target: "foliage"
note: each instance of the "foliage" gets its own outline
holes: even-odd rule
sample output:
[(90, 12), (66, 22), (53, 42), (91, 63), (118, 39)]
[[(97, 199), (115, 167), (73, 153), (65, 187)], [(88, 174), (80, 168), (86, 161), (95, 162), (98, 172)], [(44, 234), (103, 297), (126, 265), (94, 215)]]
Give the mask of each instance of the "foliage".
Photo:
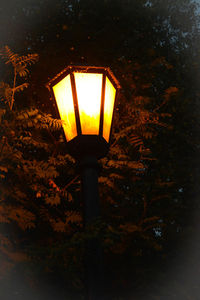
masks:
[(23, 91), (24, 88), (27, 88), (28, 84), (26, 83), (21, 84), (17, 86), (16, 85), (17, 74), (21, 77), (26, 77), (29, 71), (28, 66), (34, 63), (38, 60), (38, 55), (36, 54), (29, 54), (25, 56), (20, 56), (17, 54), (13, 53), (9, 47), (5, 46), (0, 52), (0, 56), (4, 59), (6, 64), (11, 64), (13, 68), (14, 77), (13, 80), (13, 84), (12, 88), (8, 83), (1, 82), (0, 85), (0, 94), (1, 100), (8, 104), (11, 111), (14, 103), (14, 96), (16, 92)]
[[(28, 254), (22, 244), (27, 243), (40, 243), (40, 240), (44, 238), (41, 232), (45, 232), (47, 226), (49, 234), (51, 231), (73, 233), (73, 225), (81, 226), (82, 219), (79, 210), (75, 210), (73, 196), (69, 190), (75, 180), (68, 180), (67, 185), (58, 187), (56, 181), (60, 174), (62, 168), (68, 166), (69, 170), (73, 165), (75, 161), (67, 154), (59, 154), (58, 142), (52, 133), (59, 132), (62, 126), (62, 122), (54, 118), (49, 114), (42, 112), (35, 108), (27, 106), (25, 109), (18, 109), (16, 92), (28, 86), (27, 82), (16, 86), (17, 75), (21, 75), (20, 66), (22, 66), (24, 72), (29, 73), (28, 65), (36, 61), (37, 54), (30, 54), (26, 56), (20, 56), (15, 54), (6, 46), (2, 53), (3, 57), (7, 57), (6, 64), (11, 63), (13, 67), (14, 75), (14, 84), (12, 89), (7, 83), (1, 82), (2, 91), (1, 106), (1, 132), (0, 155), (0, 186), (1, 192), (0, 221), (3, 226), (2, 237), (1, 251), (1, 255), (5, 261), (15, 263), (28, 260)], [(77, 178), (72, 171), (68, 171), (66, 180), (72, 177)], [(33, 234), (37, 237), (30, 241), (29, 234)], [(13, 110), (14, 99), (16, 104)], [(6, 264), (10, 269), (10, 263)]]

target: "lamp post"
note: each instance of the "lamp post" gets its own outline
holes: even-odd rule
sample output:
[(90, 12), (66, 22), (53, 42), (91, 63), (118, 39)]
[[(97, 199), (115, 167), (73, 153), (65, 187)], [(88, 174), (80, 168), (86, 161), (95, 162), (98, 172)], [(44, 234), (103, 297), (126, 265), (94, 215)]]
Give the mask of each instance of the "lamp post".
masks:
[[(100, 67), (78, 66), (69, 66), (48, 82), (47, 86), (56, 102), (60, 118), (64, 121), (63, 128), (67, 143), (69, 153), (79, 162), (81, 169), (82, 194), (84, 206), (84, 219), (86, 226), (93, 221), (100, 215), (98, 185), (98, 160), (107, 154), (109, 147), (113, 116), (114, 106), (117, 93), (120, 87), (117, 80), (109, 68)], [(101, 265), (102, 267), (100, 245), (98, 239), (93, 239), (88, 243), (87, 250), (87, 281), (88, 299), (104, 299), (100, 294), (101, 290)]]

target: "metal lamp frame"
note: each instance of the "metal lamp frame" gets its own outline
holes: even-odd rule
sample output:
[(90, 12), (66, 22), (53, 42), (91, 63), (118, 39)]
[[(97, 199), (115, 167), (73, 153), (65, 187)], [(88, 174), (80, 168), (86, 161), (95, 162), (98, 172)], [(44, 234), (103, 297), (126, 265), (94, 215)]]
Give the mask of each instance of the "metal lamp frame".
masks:
[[(77, 132), (77, 136), (71, 140), (67, 142), (67, 146), (70, 154), (77, 159), (80, 159), (86, 156), (94, 156), (98, 159), (104, 157), (107, 153), (109, 148), (110, 142), (111, 133), (113, 125), (113, 114), (112, 117), (110, 132), (108, 142), (104, 139), (103, 134), (104, 105), (105, 99), (106, 76), (108, 78), (116, 90), (116, 94), (115, 98), (113, 112), (116, 105), (116, 101), (120, 87), (119, 83), (113, 74), (110, 68), (106, 67), (84, 66), (69, 66), (59, 73), (52, 79), (47, 83), (46, 87), (50, 90), (52, 98), (56, 101), (53, 91), (53, 86), (55, 85), (63, 79), (68, 75), (70, 75), (70, 77), (72, 92), (74, 108), (76, 124)], [(103, 75), (102, 79), (101, 100), (100, 111), (99, 134), (97, 135), (82, 134), (79, 111), (77, 95), (76, 84), (74, 76), (74, 72), (87, 73), (98, 73)], [(58, 107), (57, 109), (57, 113), (59, 116)]]

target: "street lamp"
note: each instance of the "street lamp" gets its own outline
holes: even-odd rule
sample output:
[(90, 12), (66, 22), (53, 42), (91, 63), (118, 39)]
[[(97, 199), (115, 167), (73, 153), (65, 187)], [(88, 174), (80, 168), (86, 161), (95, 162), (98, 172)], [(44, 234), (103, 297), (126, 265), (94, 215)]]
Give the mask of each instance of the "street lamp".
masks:
[[(89, 66), (69, 66), (57, 75), (47, 84), (47, 88), (51, 91), (53, 97), (57, 103), (57, 107), (60, 117), (63, 121), (63, 128), (67, 143), (68, 151), (73, 157), (79, 161), (81, 169), (82, 194), (85, 212), (84, 219), (86, 224), (91, 222), (100, 215), (99, 208), (98, 179), (98, 159), (103, 157), (107, 154), (109, 147), (111, 132), (115, 99), (120, 86), (117, 80), (109, 68)], [(88, 292), (88, 299), (102, 299), (99, 294), (101, 289), (100, 282), (101, 255), (99, 249), (99, 242), (96, 240), (91, 240), (88, 249), (89, 253), (87, 266)]]
[(56, 101), (60, 117), (64, 121), (63, 126), (64, 132), (67, 142), (68, 149), (71, 155), (77, 159), (90, 155), (94, 156), (98, 159), (106, 155), (109, 147), (110, 136), (116, 92), (119, 88), (119, 83), (109, 68), (99, 67), (69, 66), (53, 78), (47, 85), (53, 96)]

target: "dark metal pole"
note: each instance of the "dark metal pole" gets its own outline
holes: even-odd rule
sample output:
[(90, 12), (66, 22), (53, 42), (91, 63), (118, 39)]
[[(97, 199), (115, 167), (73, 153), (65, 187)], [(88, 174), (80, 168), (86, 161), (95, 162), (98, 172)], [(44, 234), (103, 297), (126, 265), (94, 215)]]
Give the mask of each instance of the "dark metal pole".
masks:
[[(99, 165), (96, 157), (92, 156), (88, 156), (83, 158), (80, 163), (81, 169), (82, 193), (85, 215), (84, 214), (85, 227), (93, 223), (100, 215), (99, 191), (98, 190), (98, 179)], [(86, 245), (85, 263), (86, 281), (86, 300), (100, 300), (104, 299), (102, 292), (103, 292), (103, 275), (102, 262), (103, 264), (101, 243), (99, 237), (93, 237), (87, 240)]]

